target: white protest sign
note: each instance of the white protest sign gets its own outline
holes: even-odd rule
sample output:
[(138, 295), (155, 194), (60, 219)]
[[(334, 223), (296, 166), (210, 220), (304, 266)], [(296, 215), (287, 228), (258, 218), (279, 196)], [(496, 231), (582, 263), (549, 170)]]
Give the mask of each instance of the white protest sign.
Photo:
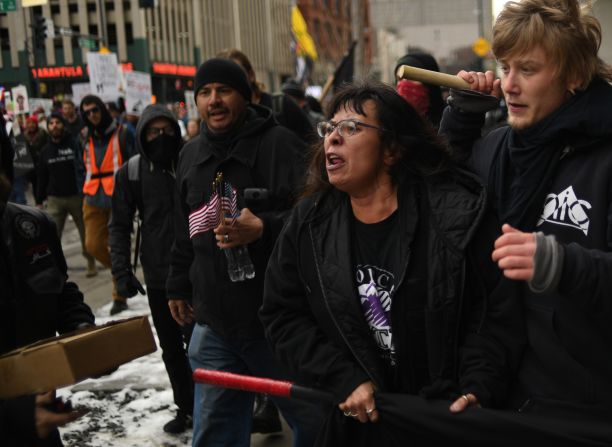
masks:
[(127, 114), (140, 115), (146, 106), (152, 103), (152, 96), (151, 77), (149, 73), (134, 71), (129, 72), (125, 72), (126, 97), (125, 102), (126, 110)]
[(91, 93), (99, 97), (106, 102), (116, 101), (120, 95), (119, 91), (120, 83), (120, 73), (116, 55), (115, 53), (103, 53), (87, 52), (87, 60), (89, 71)]
[(5, 89), (4, 94), (4, 106), (7, 112), (13, 113), (14, 111), (14, 105), (12, 99), (11, 92)]
[(188, 90), (184, 90), (185, 99), (185, 103), (187, 110), (189, 120), (190, 119), (200, 119), (196, 104), (194, 96), (194, 91)]
[(14, 103), (14, 113), (19, 114), (30, 113), (29, 99), (27, 89), (24, 85), (19, 85), (19, 86), (12, 88), (11, 91)]
[(29, 105), (32, 111), (35, 111), (41, 107), (44, 111), (44, 116), (48, 116), (51, 114), (53, 106), (53, 100), (44, 98), (29, 98)]
[(91, 86), (88, 82), (86, 83), (75, 83), (71, 85), (72, 91), (72, 100), (78, 108), (83, 97), (91, 93)]

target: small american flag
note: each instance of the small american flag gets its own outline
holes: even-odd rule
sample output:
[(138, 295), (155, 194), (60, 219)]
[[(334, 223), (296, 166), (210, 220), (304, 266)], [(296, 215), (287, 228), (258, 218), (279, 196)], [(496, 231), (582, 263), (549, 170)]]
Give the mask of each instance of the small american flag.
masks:
[(237, 194), (236, 190), (229, 182), (222, 180), (222, 176), (218, 174), (217, 179), (213, 185), (213, 192), (208, 202), (203, 205), (189, 214), (189, 228), (190, 238), (194, 238), (198, 234), (211, 230), (217, 227), (221, 222), (222, 217), (232, 217), (231, 225), (233, 225), (236, 219), (240, 214), (237, 202)]
[(241, 214), (238, 208), (237, 197), (237, 192), (230, 183), (226, 181), (222, 181), (222, 194), (221, 207), (223, 211), (223, 216), (232, 218), (232, 226), (236, 219)]

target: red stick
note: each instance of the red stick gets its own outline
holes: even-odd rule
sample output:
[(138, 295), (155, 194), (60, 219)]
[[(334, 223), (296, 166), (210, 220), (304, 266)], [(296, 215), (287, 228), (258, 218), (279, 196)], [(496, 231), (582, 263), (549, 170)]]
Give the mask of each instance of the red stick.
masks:
[(290, 397), (290, 391), (293, 383), (289, 382), (236, 374), (227, 372), (202, 369), (196, 369), (193, 374), (193, 378), (195, 382), (205, 383), (221, 387), (241, 390), (269, 394), (286, 398)]
[(322, 402), (333, 403), (335, 400), (332, 394), (322, 391), (297, 385), (291, 382), (231, 373), (220, 371), (208, 370), (199, 368), (194, 371), (193, 376), (194, 381), (200, 383), (205, 383), (216, 386), (245, 391), (268, 394), (285, 398), (294, 398), (318, 402)]

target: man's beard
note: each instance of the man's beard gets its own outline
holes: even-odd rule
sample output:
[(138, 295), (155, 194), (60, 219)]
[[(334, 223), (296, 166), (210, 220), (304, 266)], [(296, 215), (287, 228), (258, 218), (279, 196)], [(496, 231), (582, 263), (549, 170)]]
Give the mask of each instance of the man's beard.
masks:
[(63, 135), (63, 131), (54, 130), (50, 132), (49, 133), (51, 137), (54, 142), (58, 142), (62, 140)]
[(2, 214), (10, 196), (11, 191), (12, 187), (11, 183), (8, 177), (5, 173), (0, 173), (0, 215)]

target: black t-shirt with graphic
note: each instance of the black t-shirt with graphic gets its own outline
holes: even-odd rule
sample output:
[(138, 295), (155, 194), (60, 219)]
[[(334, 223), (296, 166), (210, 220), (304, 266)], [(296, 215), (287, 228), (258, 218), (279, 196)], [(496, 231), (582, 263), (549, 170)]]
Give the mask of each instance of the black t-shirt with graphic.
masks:
[(383, 221), (373, 224), (365, 224), (353, 218), (353, 232), (352, 236), (353, 264), (356, 284), (363, 312), (378, 347), (386, 365), (392, 367), (396, 365), (395, 351), (392, 334), (391, 315), (391, 307), (400, 268), (400, 246), (398, 226), (399, 219), (396, 211)]

